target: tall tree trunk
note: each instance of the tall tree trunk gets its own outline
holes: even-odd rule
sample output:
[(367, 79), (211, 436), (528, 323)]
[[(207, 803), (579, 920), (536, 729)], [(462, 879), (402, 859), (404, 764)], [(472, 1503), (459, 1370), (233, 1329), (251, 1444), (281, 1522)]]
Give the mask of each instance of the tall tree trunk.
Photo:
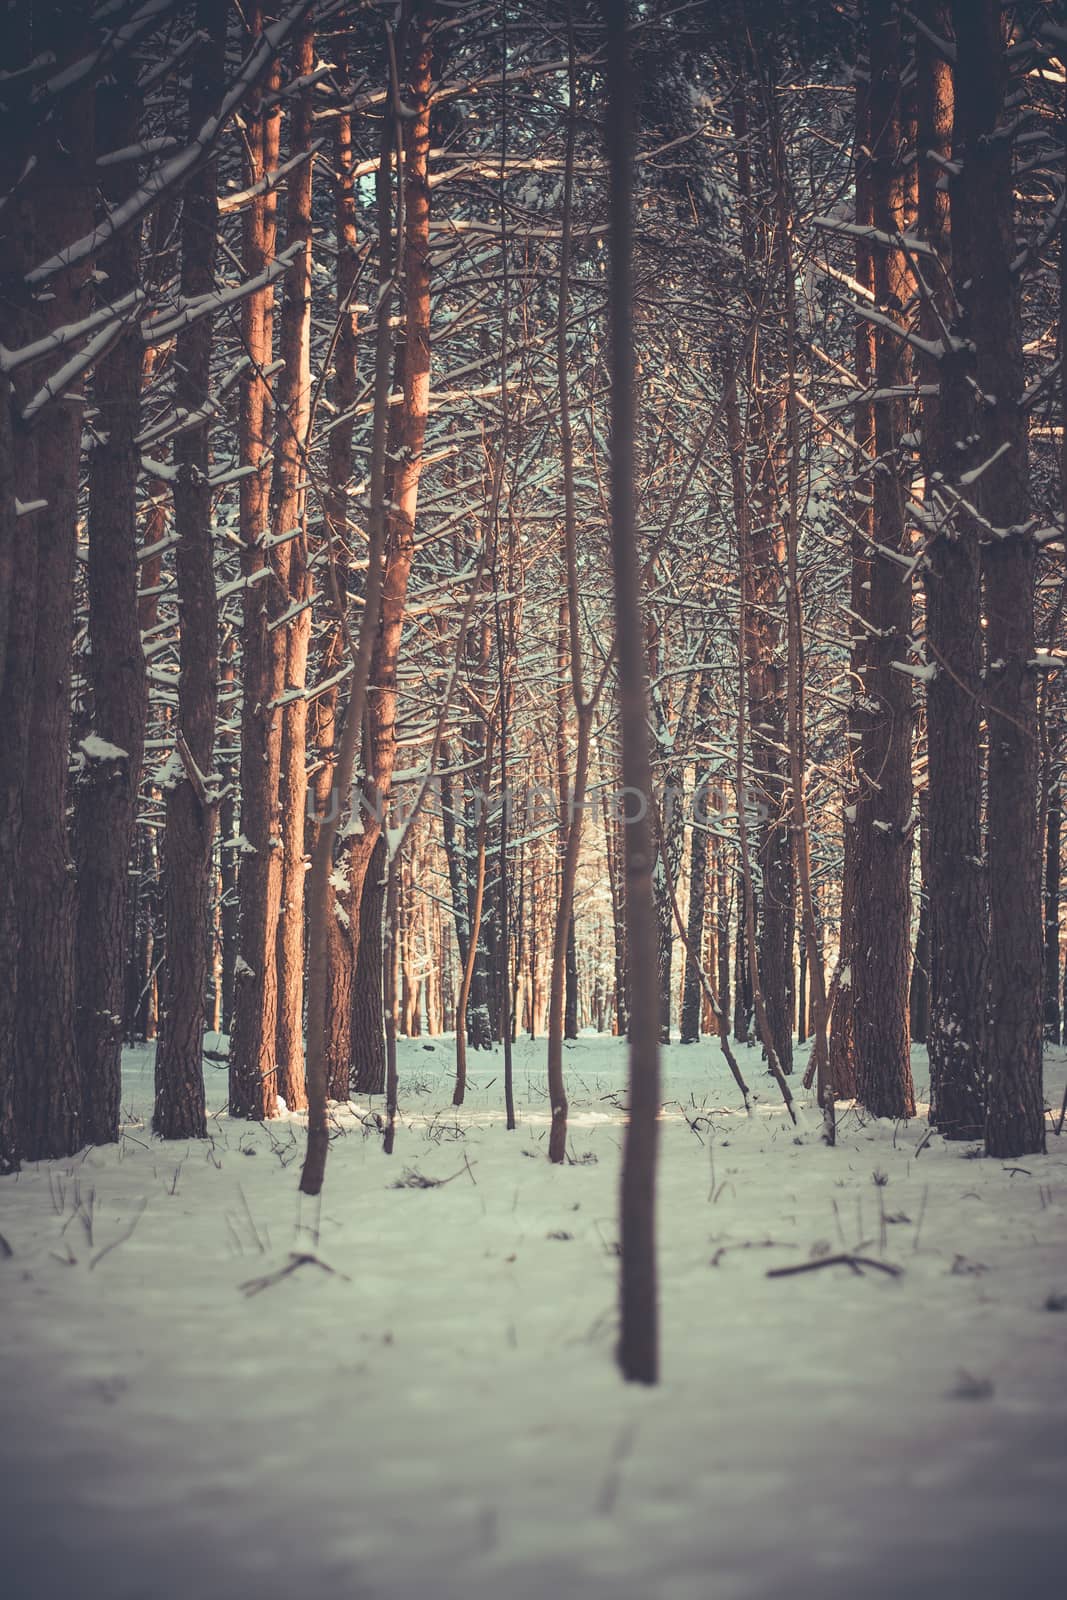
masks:
[[(300, 1192), (316, 1196), (321, 1192), (329, 1146), (328, 1098), (332, 1080), (327, 1035), (335, 977), (330, 961), (331, 924), (340, 897), (331, 908), (330, 891), (334, 868), (334, 846), (351, 789), (364, 723), (374, 643), (377, 636), (384, 576), (388, 511), (386, 458), (391, 360), (390, 314), (395, 283), (391, 196), (394, 117), (386, 114), (382, 120), (375, 188), (378, 225), (379, 271), (373, 388), (367, 574), (358, 640), (352, 649), (351, 689), (336, 751), (334, 778), (335, 802), (320, 814), (314, 838), (308, 889), (308, 977), (306, 1077), (308, 1101), (308, 1140), (300, 1181)], [(333, 527), (327, 522), (331, 598), (344, 633), (344, 600), (337, 578)], [(390, 41), (388, 109), (398, 114), (400, 87), (395, 78)]]
[[(77, 1039), (83, 1091), (83, 1140), (97, 1144), (118, 1139), (121, 1080), (122, 1015), (129, 906), (130, 866), (147, 715), (147, 684), (138, 613), (137, 484), (143, 345), (136, 328), (126, 331), (95, 367), (94, 395), (100, 436), (90, 457), (88, 522), (89, 684), (93, 741), (82, 746), (85, 762), (77, 793), (78, 922)], [(98, 128), (104, 149), (121, 149), (137, 143), (141, 109), (129, 61), (116, 67), (115, 82), (98, 91)], [(137, 288), (141, 232), (136, 226), (110, 240), (98, 259), (107, 276), (109, 295), (118, 300)], [(104, 190), (109, 203), (118, 206), (137, 185), (137, 167), (133, 164), (105, 169)]]
[[(243, 594), (242, 641), (243, 684), (240, 767), (242, 844), (238, 872), (238, 945), (229, 1069), (230, 1114), (262, 1120), (277, 1110), (275, 1047), (277, 1008), (276, 936), (281, 891), (280, 820), (278, 809), (281, 721), (275, 702), (284, 685), (284, 634), (270, 629), (271, 587), (282, 580), (272, 574), (275, 560), (288, 561), (288, 545), (272, 553), (264, 545), (269, 525), (272, 396), (267, 371), (273, 360), (274, 290), (269, 285), (246, 297), (241, 306), (242, 338), (251, 366), (240, 383), (239, 456), (242, 466), (254, 468), (240, 483), (241, 565), (246, 584)], [(261, 91), (254, 91), (247, 113), (244, 181), (252, 188), (279, 165), (280, 112), (263, 108)], [(244, 266), (250, 278), (262, 273), (276, 253), (276, 195), (272, 191), (252, 199), (242, 217)], [(262, 6), (254, 5), (247, 16), (253, 39), (263, 32)]]
[[(41, 413), (36, 425), (38, 492), (48, 503), (32, 515), (38, 557), (30, 719), (32, 740), (27, 777), (33, 792), (25, 795), (21, 838), (16, 1106), (21, 1154), (28, 1160), (70, 1154), (82, 1144), (82, 1092), (75, 1023), (76, 882), (67, 823), (71, 678), (83, 383), (79, 379)], [(92, 95), (81, 91), (60, 102), (55, 130), (46, 140), (35, 171), (36, 243), (46, 257), (92, 228), (94, 113)], [(84, 266), (66, 270), (54, 279), (28, 331), (38, 337), (86, 314), (89, 278)], [(87, 10), (81, 3), (61, 17), (58, 8), (43, 8), (38, 31), (35, 18), (34, 49), (53, 51), (57, 65), (78, 59)], [(35, 387), (47, 375), (35, 367)]]
[[(786, 710), (784, 674), (780, 660), (780, 610), (785, 549), (781, 533), (780, 483), (785, 401), (778, 370), (766, 371), (769, 362), (761, 343), (755, 341), (750, 364), (751, 386), (746, 421), (747, 440), (742, 441), (735, 400), (731, 402), (731, 466), (736, 514), (742, 497), (747, 501), (748, 552), (740, 570), (744, 607), (744, 647), (749, 695), (752, 779), (764, 807), (757, 830), (759, 900), (756, 926), (759, 984), (776, 1055), (784, 1073), (792, 1070), (793, 868), (782, 755), (785, 739)], [(769, 214), (757, 210), (753, 202), (753, 146), (771, 163), (769, 118), (752, 128), (747, 94), (741, 86), (733, 97), (732, 115), (738, 142), (737, 170), (741, 210), (741, 246), (759, 298), (767, 298), (767, 279), (772, 269), (773, 245)], [(757, 67), (747, 46), (741, 73), (754, 77)]]
[[(911, 589), (890, 553), (907, 549), (901, 443), (904, 422), (902, 401), (892, 396), (909, 378), (904, 339), (895, 329), (877, 326), (875, 336), (875, 465), (873, 487), (874, 556), (870, 564), (869, 633), (865, 644), (861, 694), (852, 703), (857, 728), (856, 863), (851, 979), (858, 1098), (874, 1116), (908, 1117), (914, 1114), (907, 1005), (910, 946), (910, 873), (912, 822), (912, 681), (892, 664), (907, 659), (911, 628)], [(904, 184), (901, 145), (899, 29), (892, 0), (868, 0), (871, 97), (871, 182), (874, 225), (883, 236), (894, 237), (903, 229)], [(898, 320), (912, 291), (903, 250), (880, 241), (874, 263), (874, 302), (883, 316)]]
[[(37, 432), (23, 425), (21, 413), (33, 374), (25, 369), (13, 379), (0, 373), (0, 748), (4, 752), (0, 765), (0, 1174), (14, 1170), (18, 1164), (15, 1085), (18, 1024), (19, 893), (24, 795), (30, 739), (38, 562), (36, 537), (25, 538), (26, 521), (18, 517), (17, 500), (28, 506), (37, 499)], [(39, 329), (24, 275), (41, 253), (33, 189), (29, 183), (19, 184), (28, 152), (15, 141), (0, 145), (0, 173), (7, 202), (0, 212), (0, 340), (14, 350), (33, 338)], [(29, 17), (26, 9), (10, 18), (7, 45), (8, 64), (11, 69), (28, 65), (34, 56)]]
[(989, 731), (987, 822), (990, 922), (987, 1059), (986, 1150), (995, 1157), (1014, 1157), (1045, 1150), (1041, 1033), (1042, 978), (1040, 844), (1037, 835), (1038, 740), (1035, 679), (1033, 671), (1035, 547), (1027, 523), (1029, 505), (1027, 417), (1021, 404), (1024, 386), (1019, 284), (1012, 267), (1015, 251), (1012, 140), (998, 125), (1004, 112), (1006, 68), (1002, 13), (998, 0), (952, 0), (956, 39), (956, 160), (962, 164), (957, 193), (968, 218), (969, 280), (963, 290), (969, 333), (976, 347), (975, 376), (981, 397), (977, 425), (982, 472), (976, 489), (981, 529), (985, 614), (987, 719)]
[[(430, 391), (430, 328), (429, 173), (430, 92), (434, 51), (429, 4), (416, 4), (409, 26), (411, 37), (403, 123), (403, 174), (405, 224), (403, 261), (404, 311), (398, 364), (401, 395), (390, 442), (393, 468), (380, 622), (371, 663), (368, 702), (368, 732), (365, 833), (353, 842), (349, 868), (351, 916), (355, 925), (370, 861), (390, 796), (396, 751), (397, 669), (410, 571), (414, 553), (414, 530)], [(361, 1004), (358, 950), (352, 995), (353, 1019)], [(370, 1089), (357, 1064), (356, 1087)], [(381, 972), (374, 981), (380, 994)]]
[[(345, 111), (337, 119), (334, 153), (334, 211), (337, 246), (336, 285), (337, 328), (331, 396), (337, 415), (327, 438), (328, 486), (323, 505), (329, 536), (343, 548), (349, 547), (349, 490), (353, 469), (354, 408), (357, 396), (357, 316), (354, 305), (357, 278), (357, 248), (352, 113)], [(347, 1101), (351, 1068), (350, 1028), (353, 943), (341, 919), (347, 915), (336, 893), (331, 872), (326, 888), (327, 970), (327, 1073), (329, 1098)], [(317, 812), (321, 816), (328, 805), (342, 806), (344, 800), (334, 783), (339, 691), (336, 687), (317, 697), (313, 705), (313, 743), (322, 765), (316, 783)], [(339, 624), (334, 627), (320, 659), (320, 677), (328, 679), (342, 667), (344, 638)], [(337, 568), (342, 601), (348, 600), (342, 570)]]
[[(560, 607), (557, 655), (561, 670), (558, 734), (558, 777), (562, 855), (559, 878), (559, 893), (553, 932), (547, 1043), (548, 1087), (551, 1111), (549, 1160), (561, 1164), (566, 1154), (568, 1106), (562, 1059), (566, 1006), (576, 982), (576, 965), (572, 979), (567, 956), (573, 947), (573, 903), (580, 853), (591, 745), (592, 705), (585, 699), (578, 582), (577, 527), (574, 473), (574, 447), (571, 421), (567, 335), (571, 261), (573, 181), (576, 126), (576, 103), (574, 34), (568, 31), (568, 109), (566, 133), (563, 212), (556, 347), (556, 374), (560, 416), (561, 459), (564, 494), (563, 545), (565, 588)], [(573, 778), (569, 781), (566, 770), (566, 705), (561, 673), (569, 661), (569, 693), (578, 726)]]
[[(861, 692), (867, 643), (873, 527), (871, 483), (874, 424), (870, 397), (874, 387), (874, 325), (857, 315), (854, 339), (855, 377), (860, 396), (853, 409), (855, 492), (850, 510), (850, 673), (852, 688), (848, 719), (847, 787), (843, 823), (843, 854), (839, 934), (839, 956), (829, 1044), (830, 1075), (839, 1098), (853, 1097), (856, 1087), (854, 1020), (854, 915), (857, 893), (856, 869), (859, 838), (857, 823), (858, 787), (858, 746), (862, 736)], [(855, 93), (855, 222), (860, 228), (873, 228), (872, 162), (869, 157), (872, 136), (870, 64), (858, 72)], [(869, 237), (859, 234), (856, 239), (854, 275), (862, 293), (874, 296), (873, 246)]]
[(717, 984), (719, 1002), (724, 1017), (730, 1017), (731, 978), (730, 899), (727, 891), (728, 875), (726, 850), (720, 841), (715, 848), (716, 892), (716, 929), (715, 936), (718, 967)]
[[(950, 215), (941, 165), (954, 151), (952, 71), (921, 32), (918, 39), (919, 228), (936, 253), (926, 269), (919, 323), (924, 338), (943, 347), (941, 360), (924, 359), (923, 462), (926, 485), (926, 638), (932, 676), (927, 689), (928, 788), (925, 803), (926, 940), (931, 969), (936, 965), (928, 1041), (931, 1079), (931, 1121), (948, 1139), (980, 1139), (984, 1123), (983, 1069), (986, 997), (987, 913), (981, 827), (981, 605), (979, 540), (959, 478), (973, 464), (973, 360), (961, 336), (959, 309), (952, 280), (961, 285), (971, 272), (971, 230), (962, 193), (954, 191)], [(922, 20), (941, 38), (951, 35), (949, 0), (928, 0)]]
[[(174, 448), (175, 561), (180, 612), (180, 667), (176, 737), (184, 771), (168, 790), (163, 853), (165, 948), (161, 980), (161, 1031), (156, 1053), (153, 1130), (165, 1138), (203, 1137), (206, 1131), (202, 1052), (207, 965), (206, 939), (217, 806), (209, 787), (214, 750), (219, 636), (212, 536), (207, 419), (177, 435)], [(188, 299), (213, 293), (218, 211), (215, 162), (208, 160), (190, 179), (184, 191), (181, 227), (181, 294)], [(197, 132), (222, 96), (227, 15), (210, 0), (198, 0), (197, 24), (205, 39), (195, 54), (189, 102), (190, 131)], [(209, 398), (213, 319), (205, 316), (177, 334), (175, 404), (193, 413), (202, 409)]]
[(619, 1365), (626, 1380), (652, 1384), (658, 1380), (658, 1314), (655, 1235), (655, 1187), (659, 1101), (659, 1022), (652, 884), (653, 842), (648, 812), (652, 799), (647, 733), (648, 691), (645, 679), (634, 485), (634, 381), (632, 237), (633, 109), (635, 103), (626, 30), (627, 0), (605, 0), (608, 93), (607, 134), (611, 244), (609, 298), (611, 313), (611, 544), (615, 591), (615, 619), (623, 785), (644, 802), (639, 815), (627, 818), (624, 828), (629, 1001), (629, 1112), (624, 1145), (621, 1190), (621, 1244)]
[[(290, 1110), (305, 1108), (303, 1018), (307, 702), (304, 695), (311, 630), (312, 579), (308, 568), (306, 466), (311, 400), (310, 362), (312, 198), (312, 86), (308, 80), (294, 101), (289, 155), (305, 157), (287, 182), (287, 244), (302, 246), (286, 274), (278, 344), (285, 367), (279, 381), (275, 462), (274, 526), (279, 535), (300, 528), (291, 546), (288, 574), (287, 608), (296, 613), (284, 626), (286, 645), (286, 703), (282, 714), (281, 793), (282, 890), (277, 940), (278, 1010), (276, 1043), (277, 1091)], [(294, 44), (294, 66), (299, 79), (309, 80), (315, 64), (314, 33), (304, 26)]]

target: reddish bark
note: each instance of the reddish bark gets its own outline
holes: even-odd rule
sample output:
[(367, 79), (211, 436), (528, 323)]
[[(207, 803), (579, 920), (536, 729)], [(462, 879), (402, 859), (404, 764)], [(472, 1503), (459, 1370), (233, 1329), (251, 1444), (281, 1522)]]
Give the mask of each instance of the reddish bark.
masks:
[[(398, 361), (402, 397), (390, 438), (390, 454), (397, 463), (392, 476), (380, 623), (372, 657), (368, 693), (368, 729), (365, 832), (353, 842), (349, 871), (351, 917), (354, 929), (367, 872), (391, 789), (396, 750), (397, 667), (414, 545), (414, 531), (430, 389), (429, 128), (433, 49), (429, 7), (420, 7), (412, 22), (411, 63), (404, 98), (409, 111), (404, 120), (404, 322)], [(353, 1019), (360, 1007), (358, 953), (353, 986)], [(380, 1079), (376, 1052), (367, 1062), (368, 1083)], [(357, 1059), (355, 1082), (362, 1089), (361, 1064)], [(378, 971), (373, 987), (380, 994), (381, 975)], [(381, 1022), (376, 1031), (385, 1044)]]
[[(248, 583), (243, 595), (242, 642), (241, 831), (244, 841), (238, 875), (238, 945), (229, 1072), (230, 1113), (260, 1120), (276, 1112), (275, 1042), (277, 1011), (276, 941), (281, 889), (278, 793), (282, 721), (274, 703), (284, 686), (285, 634), (270, 630), (271, 588), (282, 579), (273, 576)], [(268, 286), (242, 301), (242, 340), (252, 364), (240, 388), (239, 445), (241, 464), (257, 469), (240, 482), (240, 519), (243, 576), (251, 580), (274, 562), (288, 560), (287, 546), (270, 556), (262, 544), (268, 529), (270, 471), (267, 459), (273, 407), (269, 380), (263, 375), (273, 359), (274, 291)], [(248, 115), (245, 180), (250, 187), (278, 165), (280, 116), (263, 110), (261, 93), (253, 94)], [(268, 194), (256, 198), (245, 210), (242, 223), (244, 263), (249, 276), (260, 274), (276, 253), (276, 197)], [(253, 36), (262, 31), (262, 8), (251, 9), (248, 23)]]
[[(286, 275), (280, 322), (280, 354), (285, 363), (278, 390), (278, 426), (275, 448), (275, 490), (274, 525), (278, 534), (300, 529), (290, 548), (287, 591), (282, 595), (291, 618), (284, 626), (286, 656), (285, 689), (295, 697), (286, 701), (282, 714), (281, 795), (282, 890), (277, 939), (278, 1011), (276, 1039), (277, 1091), (290, 1110), (305, 1108), (303, 1022), (305, 842), (307, 787), (306, 764), (307, 703), (301, 691), (305, 688), (311, 629), (312, 582), (308, 567), (306, 466), (311, 400), (310, 353), (311, 306), (312, 92), (309, 84), (294, 100), (290, 137), (290, 155), (308, 156), (289, 178), (287, 204), (287, 245), (302, 245)], [(309, 78), (315, 63), (314, 34), (306, 27), (295, 42), (294, 67), (298, 78)]]

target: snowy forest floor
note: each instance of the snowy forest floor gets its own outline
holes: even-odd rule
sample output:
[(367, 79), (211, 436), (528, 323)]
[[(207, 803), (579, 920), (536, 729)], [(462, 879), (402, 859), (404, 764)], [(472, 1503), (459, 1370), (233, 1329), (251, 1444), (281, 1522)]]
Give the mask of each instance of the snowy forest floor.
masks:
[[(151, 1138), (152, 1050), (127, 1052), (122, 1142), (0, 1180), (0, 1574), (10, 1599), (287, 1600), (301, 1594), (382, 1600), (607, 1600), (1055, 1596), (1067, 1563), (1067, 1139), (1049, 1138), (1049, 1157), (1001, 1163), (927, 1137), (926, 1121), (872, 1124), (841, 1108), (839, 1147), (823, 1147), (815, 1112), (794, 1132), (753, 1049), (739, 1058), (761, 1101), (747, 1122), (714, 1043), (667, 1051), (659, 1194), (663, 1383), (653, 1391), (623, 1385), (615, 1370), (617, 1195), (626, 1046), (584, 1037), (565, 1051), (572, 1106), (569, 1165), (548, 1166), (543, 1041), (518, 1043), (515, 1075), (521, 1126), (504, 1130), (501, 1055), (475, 1056), (467, 1107), (451, 1109), (452, 1041), (401, 1041), (402, 1125), (389, 1160), (365, 1104), (338, 1111), (320, 1215), (295, 1193), (304, 1140), (298, 1118), (256, 1126), (215, 1116), (208, 1144), (164, 1145)], [(849, 1250), (900, 1266), (900, 1277), (840, 1266), (774, 1279), (767, 1270)], [(1046, 1096), (1058, 1109), (1067, 1054), (1048, 1055)], [(210, 1104), (224, 1101), (226, 1069), (206, 1063)], [(263, 1286), (297, 1250), (319, 1258)], [(915, 1050), (916, 1088), (925, 1094), (926, 1054)]]

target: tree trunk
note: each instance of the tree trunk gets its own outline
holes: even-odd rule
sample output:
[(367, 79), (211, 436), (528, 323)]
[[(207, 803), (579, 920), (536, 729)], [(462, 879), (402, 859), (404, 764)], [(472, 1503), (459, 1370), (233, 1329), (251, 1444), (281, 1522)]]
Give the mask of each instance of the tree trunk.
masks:
[[(346, 549), (349, 535), (349, 488), (353, 470), (354, 408), (357, 396), (357, 316), (353, 305), (357, 282), (357, 247), (352, 116), (346, 110), (337, 119), (334, 154), (334, 210), (337, 245), (336, 288), (337, 327), (331, 398), (338, 414), (329, 431), (327, 450), (327, 489), (322, 506), (330, 538)], [(351, 1068), (350, 1031), (352, 944), (342, 920), (347, 914), (336, 893), (331, 872), (326, 888), (327, 974), (327, 1077), (329, 1098), (348, 1100)], [(317, 809), (320, 817), (327, 805), (341, 806), (344, 802), (334, 783), (339, 690), (335, 688), (317, 697), (312, 706), (314, 748), (323, 764), (316, 783)], [(341, 628), (335, 625), (320, 658), (320, 678), (329, 678), (341, 668), (343, 657)], [(337, 569), (342, 601), (348, 599), (343, 567)]]
[[(0, 766), (0, 1173), (14, 1171), (18, 1164), (15, 1085), (18, 1024), (19, 892), (24, 793), (30, 740), (38, 566), (36, 537), (25, 538), (15, 501), (30, 505), (37, 497), (36, 432), (22, 424), (21, 413), (33, 375), (24, 369), (13, 381), (0, 373), (0, 750), (4, 751)], [(0, 339), (10, 350), (20, 347), (38, 332), (25, 275), (39, 255), (36, 209), (30, 184), (18, 184), (28, 154), (13, 141), (6, 148), (0, 142), (0, 174), (8, 200), (0, 212)], [(26, 9), (9, 19), (7, 55), (9, 68), (27, 66), (34, 54)]]
[[(904, 429), (903, 403), (898, 398), (879, 398), (873, 403), (876, 464), (873, 476), (873, 537), (879, 547), (869, 567), (869, 633), (865, 644), (861, 694), (852, 703), (857, 732), (856, 863), (851, 969), (857, 1093), (862, 1105), (874, 1116), (909, 1117), (914, 1114), (907, 1006), (910, 953), (910, 871), (912, 826), (911, 734), (912, 706), (911, 680), (892, 663), (907, 660), (911, 627), (911, 590), (889, 553), (908, 549), (900, 439)], [(901, 147), (899, 30), (891, 0), (868, 0), (871, 107), (870, 175), (874, 225), (883, 235), (894, 236), (903, 229), (904, 186)], [(903, 252), (894, 246), (878, 244), (874, 265), (874, 299), (882, 315), (898, 320), (913, 289)], [(875, 335), (875, 381), (880, 397), (905, 384), (909, 374), (905, 343), (896, 330), (878, 326)]]
[[(244, 577), (242, 632), (243, 685), (240, 768), (242, 844), (238, 872), (238, 944), (229, 1071), (230, 1114), (262, 1121), (276, 1113), (275, 1039), (277, 1012), (276, 936), (281, 891), (280, 824), (278, 805), (281, 723), (275, 703), (284, 686), (284, 634), (270, 630), (271, 591), (281, 576), (258, 577), (278, 560), (288, 561), (288, 545), (271, 554), (262, 543), (269, 530), (270, 469), (269, 456), (272, 410), (270, 380), (265, 374), (273, 359), (274, 290), (268, 286), (246, 297), (241, 308), (243, 344), (252, 364), (240, 386), (239, 460), (255, 470), (240, 481), (241, 564)], [(247, 116), (245, 182), (251, 188), (279, 163), (280, 112), (263, 109), (261, 93), (254, 91)], [(261, 273), (276, 254), (276, 196), (272, 192), (253, 199), (242, 218), (244, 267), (250, 277)], [(253, 38), (262, 32), (262, 7), (251, 7), (248, 21)]]
[(981, 397), (977, 426), (983, 473), (977, 485), (986, 620), (986, 684), (989, 743), (987, 822), (990, 921), (987, 1058), (986, 1151), (996, 1157), (1017, 1157), (1045, 1149), (1041, 1035), (1042, 980), (1040, 846), (1037, 834), (1038, 743), (1035, 680), (1030, 664), (1034, 651), (1034, 544), (1027, 527), (1029, 500), (1026, 411), (1021, 406), (1024, 384), (1019, 285), (1011, 266), (1015, 253), (1012, 140), (998, 125), (1004, 110), (1006, 69), (1001, 8), (996, 0), (952, 0), (957, 46), (955, 160), (962, 163), (958, 194), (969, 220), (969, 281), (963, 289), (968, 330), (976, 348), (975, 375)]
[(611, 543), (615, 593), (615, 623), (623, 784), (632, 796), (643, 797), (642, 814), (627, 819), (624, 828), (629, 1002), (629, 1112), (624, 1145), (621, 1190), (621, 1244), (619, 1365), (626, 1380), (654, 1384), (658, 1378), (658, 1315), (655, 1232), (655, 1187), (659, 1101), (659, 1022), (652, 884), (653, 844), (648, 809), (652, 802), (647, 730), (649, 705), (644, 661), (634, 484), (634, 356), (632, 314), (632, 202), (634, 90), (626, 31), (627, 0), (605, 0), (607, 35), (609, 210), (611, 237), (609, 300), (611, 312)]
[(1048, 786), (1045, 868), (1044, 925), (1045, 940), (1044, 1039), (1056, 1045), (1060, 1042), (1059, 915), (1062, 773), (1057, 765), (1050, 774)]
[[(87, 675), (91, 699), (93, 736), (109, 748), (86, 747), (77, 798), (76, 827), (78, 870), (78, 986), (77, 1037), (83, 1096), (83, 1140), (96, 1144), (116, 1141), (119, 1127), (123, 1001), (131, 857), (145, 732), (147, 685), (138, 614), (137, 485), (143, 345), (136, 328), (128, 330), (96, 365), (94, 388), (100, 438), (90, 457), (88, 528), (89, 653)], [(116, 82), (99, 90), (96, 115), (104, 149), (119, 149), (137, 143), (141, 109), (128, 61), (116, 68)], [(139, 273), (140, 229), (135, 227), (111, 240), (99, 256), (100, 269), (107, 273), (109, 295), (118, 300), (136, 288)], [(117, 206), (137, 186), (136, 164), (105, 169), (104, 189), (110, 203)]]
[[(359, 921), (361, 944), (366, 923), (359, 905), (371, 854), (389, 802), (396, 750), (397, 666), (414, 545), (414, 530), (430, 391), (430, 326), (429, 175), (430, 89), (434, 49), (429, 5), (417, 5), (410, 24), (411, 42), (403, 124), (404, 159), (403, 168), (405, 224), (403, 261), (404, 311), (398, 365), (401, 402), (395, 413), (389, 446), (393, 462), (380, 623), (372, 657), (368, 693), (368, 728), (365, 832), (352, 851), (349, 870), (351, 918)], [(352, 991), (353, 1031), (359, 1014), (364, 1029), (380, 1011), (381, 971), (373, 975), (357, 949)], [(380, 1031), (380, 1045), (367, 1057), (368, 1071), (384, 1050), (384, 1033)], [(375, 991), (364, 999), (360, 994), (361, 971)], [(364, 1088), (364, 1080), (357, 1074), (357, 1087)]]
[[(37, 558), (30, 720), (31, 738), (21, 836), (16, 1107), (21, 1155), (31, 1160), (70, 1154), (83, 1143), (81, 1069), (76, 1045), (75, 978), (76, 877), (70, 851), (67, 820), (71, 682), (83, 383), (78, 379), (42, 412), (36, 424), (37, 491), (48, 503), (32, 515)], [(92, 227), (94, 108), (90, 93), (74, 93), (56, 110), (57, 126), (39, 154), (35, 177), (36, 245), (44, 257), (54, 253)], [(50, 294), (36, 303), (27, 332), (37, 337), (85, 315), (89, 276), (84, 266), (62, 272), (49, 284)], [(53, 48), (58, 65), (78, 59), (86, 8), (80, 5), (62, 18), (56, 9), (43, 12), (41, 32), (35, 28), (34, 49)], [(39, 386), (47, 372), (35, 366), (32, 385)]]
[[(184, 771), (168, 790), (163, 854), (165, 945), (161, 982), (161, 1031), (156, 1053), (154, 1131), (165, 1138), (203, 1137), (206, 1131), (202, 1052), (207, 965), (206, 944), (217, 806), (209, 788), (214, 749), (219, 635), (213, 556), (207, 420), (176, 435), (175, 446), (174, 514), (177, 537), (175, 560), (181, 624), (177, 741)], [(218, 220), (215, 162), (209, 160), (194, 173), (184, 191), (181, 228), (181, 294), (188, 299), (213, 293)], [(210, 0), (198, 0), (197, 22), (205, 40), (195, 54), (189, 105), (190, 131), (198, 131), (222, 95), (227, 16)], [(209, 398), (213, 320), (205, 316), (177, 334), (175, 404), (195, 413)]]
[(383, 999), (383, 934), (382, 923), (386, 885), (386, 843), (384, 833), (378, 831), (358, 899), (360, 918), (352, 997), (352, 1053), (355, 1089), (362, 1094), (384, 1093), (386, 1064)]
[[(706, 891), (708, 835), (698, 814), (692, 831), (687, 928), (688, 945), (691, 952), (700, 951), (703, 945)], [(699, 970), (692, 954), (687, 954), (680, 1024), (680, 1039), (683, 1044), (699, 1042), (702, 993)], [(705, 785), (697, 784), (697, 795), (705, 793), (706, 779)]]
[[(965, 509), (969, 493), (959, 485), (963, 470), (974, 466), (973, 360), (960, 339), (959, 309), (952, 282), (962, 285), (971, 272), (971, 233), (962, 191), (954, 190), (950, 216), (939, 157), (949, 159), (954, 146), (952, 72), (920, 34), (918, 68), (920, 229), (936, 253), (919, 313), (922, 334), (946, 346), (940, 361), (924, 359), (922, 376), (929, 390), (923, 398), (923, 455), (928, 551), (925, 574), (927, 650), (933, 675), (927, 690), (928, 789), (925, 804), (925, 932), (931, 975), (929, 1049), (932, 1122), (948, 1139), (980, 1139), (984, 1123), (983, 1069), (986, 995), (987, 913), (982, 841), (981, 701), (982, 697), (980, 562), (977, 532)], [(951, 34), (948, 0), (930, 0), (924, 19), (942, 38)]]
[[(279, 380), (275, 458), (275, 496), (273, 527), (280, 536), (301, 529), (291, 545), (286, 595), (287, 613), (296, 611), (284, 627), (286, 654), (285, 688), (289, 698), (282, 713), (281, 800), (282, 889), (277, 937), (278, 1009), (276, 1043), (277, 1091), (290, 1111), (305, 1109), (303, 1022), (305, 843), (307, 787), (306, 763), (307, 703), (304, 695), (311, 630), (312, 583), (308, 566), (306, 465), (311, 399), (310, 359), (312, 196), (312, 88), (309, 81), (294, 100), (289, 155), (306, 157), (287, 182), (287, 245), (302, 245), (285, 277), (278, 349), (286, 365)], [(309, 79), (315, 64), (314, 33), (304, 26), (295, 41), (294, 66), (300, 79)]]

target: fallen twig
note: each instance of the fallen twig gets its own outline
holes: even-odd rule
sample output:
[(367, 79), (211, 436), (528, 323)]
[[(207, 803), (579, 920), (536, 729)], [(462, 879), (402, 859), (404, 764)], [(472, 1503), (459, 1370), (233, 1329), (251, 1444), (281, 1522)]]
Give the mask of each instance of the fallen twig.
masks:
[(250, 1297), (277, 1283), (304, 1265), (316, 1265), (328, 1274), (341, 1277), (346, 1281), (350, 1281), (314, 1254), (306, 1252), (291, 1252), (288, 1263), (274, 1272), (251, 1279), (238, 1286), (246, 1297)]
[(846, 1265), (857, 1275), (862, 1276), (863, 1267), (875, 1269), (894, 1277), (902, 1275), (903, 1271), (901, 1267), (872, 1258), (846, 1253), (840, 1253), (832, 1255), (823, 1256), (805, 1263), (771, 1269), (766, 1273), (767, 1277), (775, 1278), (795, 1275), (837, 1265)]

